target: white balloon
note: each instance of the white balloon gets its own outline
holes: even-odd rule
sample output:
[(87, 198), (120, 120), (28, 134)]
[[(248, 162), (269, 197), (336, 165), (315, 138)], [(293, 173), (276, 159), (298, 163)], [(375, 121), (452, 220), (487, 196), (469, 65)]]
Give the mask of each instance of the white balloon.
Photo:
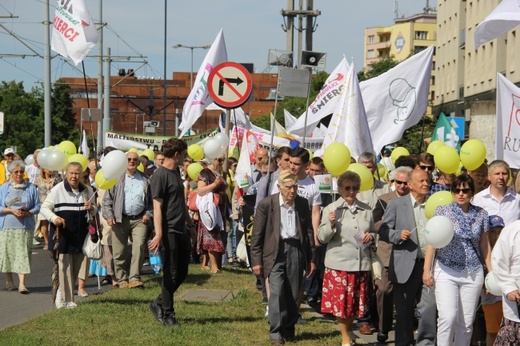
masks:
[(104, 157), (103, 162), (102, 170), (104, 178), (107, 180), (118, 178), (126, 171), (127, 165), (127, 158), (124, 152), (120, 150), (115, 150), (110, 152)]
[(221, 132), (219, 132), (212, 138), (218, 142), (221, 148), (221, 149), (226, 150), (229, 145), (229, 138), (225, 133)]
[(218, 158), (222, 153), (221, 147), (220, 146), (218, 142), (214, 139), (209, 139), (204, 145), (204, 153), (207, 158), (211, 159)]
[(25, 160), (24, 160), (26, 165), (30, 165), (34, 163), (34, 159), (33, 154), (30, 154), (26, 156)]
[(48, 166), (48, 160), (52, 151), (50, 149), (46, 148), (45, 148), (41, 150), (38, 155), (38, 161), (39, 165), (45, 169), (47, 169), (51, 170)]
[(65, 154), (61, 151), (57, 150), (52, 150), (49, 155), (47, 159), (47, 163), (48, 169), (53, 170), (62, 170), (66, 168), (67, 164), (67, 158)]
[(454, 234), (453, 225), (451, 221), (447, 217), (443, 216), (434, 216), (426, 224), (424, 232), (427, 243), (433, 247), (437, 249), (442, 248), (449, 244), (452, 239)]
[(488, 291), (492, 294), (496, 296), (502, 296), (502, 292), (495, 276), (493, 273), (494, 272), (490, 272), (486, 275), (485, 280), (485, 286)]

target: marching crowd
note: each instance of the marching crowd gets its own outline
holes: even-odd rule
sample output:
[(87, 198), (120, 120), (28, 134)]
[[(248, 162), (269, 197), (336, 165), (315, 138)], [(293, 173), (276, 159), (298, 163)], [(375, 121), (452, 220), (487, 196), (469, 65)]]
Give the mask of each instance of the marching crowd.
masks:
[[(520, 345), (520, 176), (514, 178), (507, 162), (500, 160), (484, 163), (473, 171), (464, 170), (458, 175), (439, 172), (430, 153), (398, 157), (393, 163), (384, 153), (381, 162), (388, 166), (388, 176), (379, 177), (377, 157), (369, 151), (349, 160), (364, 165), (374, 175), (372, 188), (361, 192), (361, 176), (349, 170), (336, 178), (337, 193), (322, 193), (314, 182), (315, 177), (327, 173), (323, 160), (302, 148), (281, 147), (271, 156), (265, 148), (258, 148), (251, 169), (251, 182), (249, 188), (239, 188), (233, 178), (238, 160), (222, 156), (199, 161), (203, 168), (195, 179), (187, 172), (193, 160), (187, 156), (187, 145), (183, 140), (168, 139), (153, 161), (132, 151), (127, 152), (127, 170), (110, 189), (96, 189), (95, 175), (104, 160), (91, 159), (86, 170), (78, 163), (70, 163), (63, 176), (38, 166), (38, 150), (33, 154), (34, 162), (26, 166), (11, 148), (5, 149), (0, 173), (0, 226), (0, 272), (5, 273), (7, 289), (28, 295), (26, 275), (30, 273), (31, 251), (35, 235), (43, 238), (45, 249), (55, 252), (57, 265), (56, 308), (74, 308), (74, 290), (86, 297), (84, 285), (89, 272), (88, 258), (81, 252), (84, 241), (89, 234), (104, 246), (102, 265), (107, 271), (102, 283), (129, 289), (142, 287), (141, 272), (148, 252), (161, 251), (163, 261), (161, 293), (148, 305), (155, 319), (166, 326), (178, 326), (173, 295), (187, 277), (189, 263), (196, 263), (218, 276), (224, 264), (248, 266), (256, 277), (256, 287), (262, 290), (271, 344), (281, 344), (295, 340), (297, 324), (305, 322), (299, 311), (303, 301), (337, 321), (343, 346), (361, 342), (353, 332), (356, 327), (361, 334), (377, 333), (377, 341), (387, 342), (389, 331), (395, 330), (395, 345)], [(454, 236), (447, 246), (435, 249), (426, 240), (428, 218), (425, 211), (426, 201), (438, 191), (450, 191), (454, 202), (436, 207), (434, 215), (447, 217), (453, 225)], [(504, 295), (494, 295), (484, 287), (487, 272), (492, 272)], [(18, 274), (18, 287), (14, 283), (13, 273)], [(115, 148), (107, 147), (103, 154), (107, 154)]]

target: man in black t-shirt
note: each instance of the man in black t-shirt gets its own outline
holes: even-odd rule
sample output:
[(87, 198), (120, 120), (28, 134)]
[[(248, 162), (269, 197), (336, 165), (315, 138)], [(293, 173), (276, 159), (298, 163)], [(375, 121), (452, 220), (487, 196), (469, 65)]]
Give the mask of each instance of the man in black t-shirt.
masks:
[(148, 305), (156, 320), (170, 327), (179, 326), (175, 314), (173, 296), (175, 292), (187, 277), (190, 258), (190, 238), (185, 226), (187, 221), (190, 228), (194, 226), (188, 214), (184, 196), (184, 187), (178, 166), (182, 164), (186, 156), (187, 145), (183, 140), (171, 138), (165, 142), (163, 146), (164, 160), (163, 165), (156, 170), (150, 180), (150, 185), (153, 202), (155, 235), (148, 246), (151, 252), (158, 251), (162, 240), (164, 249), (162, 290), (158, 297)]

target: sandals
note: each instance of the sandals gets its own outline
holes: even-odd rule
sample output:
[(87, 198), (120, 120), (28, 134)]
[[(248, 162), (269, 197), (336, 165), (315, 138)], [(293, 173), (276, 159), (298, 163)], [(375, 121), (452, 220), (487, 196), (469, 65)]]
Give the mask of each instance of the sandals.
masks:
[(8, 291), (16, 291), (17, 289), (13, 282), (6, 281), (6, 286)]
[(110, 276), (105, 276), (101, 283), (103, 285), (105, 285), (112, 284), (112, 280)]
[(22, 294), (29, 294), (30, 292), (26, 287), (22, 286), (21, 285), (18, 289), (18, 292)]

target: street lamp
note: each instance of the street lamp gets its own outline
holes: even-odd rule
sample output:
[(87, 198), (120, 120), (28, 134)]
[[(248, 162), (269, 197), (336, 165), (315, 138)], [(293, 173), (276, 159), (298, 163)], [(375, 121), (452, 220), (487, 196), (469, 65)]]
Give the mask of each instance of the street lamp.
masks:
[(191, 64), (190, 83), (190, 93), (193, 88), (193, 61), (194, 49), (207, 49), (211, 47), (210, 45), (196, 46), (189, 46), (180, 44), (176, 44), (176, 45), (172, 47), (176, 49), (179, 48), (187, 48), (191, 50)]

